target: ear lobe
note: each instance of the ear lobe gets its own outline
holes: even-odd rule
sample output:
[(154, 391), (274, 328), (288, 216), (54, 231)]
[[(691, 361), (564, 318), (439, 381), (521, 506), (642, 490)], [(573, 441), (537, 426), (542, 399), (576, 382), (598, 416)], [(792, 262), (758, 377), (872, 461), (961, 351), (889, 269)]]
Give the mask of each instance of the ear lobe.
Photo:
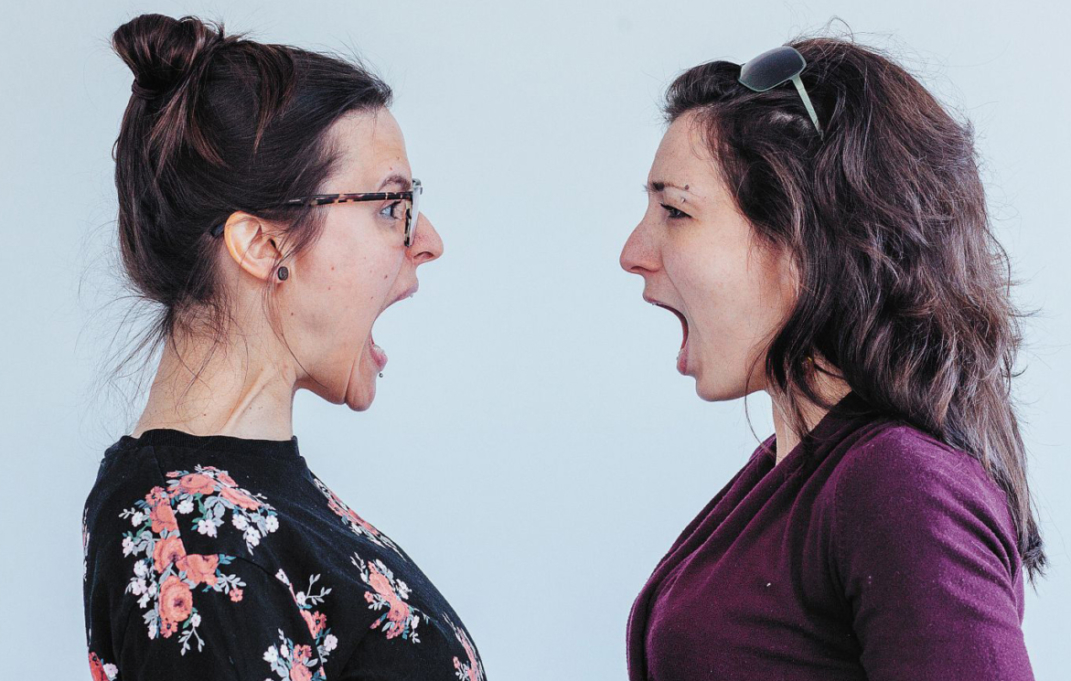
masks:
[(283, 256), (277, 246), (272, 226), (260, 218), (241, 211), (236, 211), (229, 216), (225, 224), (223, 236), (228, 252), (233, 260), (246, 272), (259, 279), (266, 280), (272, 276), (274, 264)]

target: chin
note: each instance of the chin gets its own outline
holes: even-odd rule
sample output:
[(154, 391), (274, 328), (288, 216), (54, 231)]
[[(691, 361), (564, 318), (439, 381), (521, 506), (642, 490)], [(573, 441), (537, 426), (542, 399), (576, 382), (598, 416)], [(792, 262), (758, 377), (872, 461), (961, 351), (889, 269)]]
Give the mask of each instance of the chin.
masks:
[(694, 377), (696, 381), (695, 388), (697, 396), (708, 402), (716, 402), (729, 401), (744, 396), (745, 392), (742, 385), (732, 388), (720, 385), (709, 377), (704, 377), (701, 372), (699, 375)]
[(368, 410), (371, 406), (375, 398), (376, 392), (376, 386), (375, 377), (365, 386), (361, 386), (353, 400), (347, 400), (347, 405), (352, 411), (361, 412)]
[(358, 412), (364, 412), (370, 408), (374, 399), (374, 395), (370, 397), (346, 402), (347, 406), (353, 411)]
[(717, 391), (713, 390), (708, 386), (704, 385), (701, 381), (697, 379), (695, 387), (696, 393), (698, 397), (705, 401), (712, 402), (720, 401), (724, 398)]

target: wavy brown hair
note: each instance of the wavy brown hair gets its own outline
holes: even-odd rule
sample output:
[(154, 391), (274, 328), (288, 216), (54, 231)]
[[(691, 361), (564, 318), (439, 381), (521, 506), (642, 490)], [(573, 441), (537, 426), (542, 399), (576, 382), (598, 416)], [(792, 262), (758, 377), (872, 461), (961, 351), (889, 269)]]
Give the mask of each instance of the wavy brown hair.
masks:
[(1046, 563), (1027, 481), (1026, 455), (1010, 393), (1015, 360), (1022, 341), (1019, 318), (1027, 316), (1012, 304), (1010, 262), (992, 230), (970, 121), (957, 121), (914, 76), (880, 51), (847, 39), (801, 36), (790, 43), (808, 62), (801, 75), (826, 136), (821, 140), (796, 89), (789, 84), (759, 93), (739, 84), (740, 64), (716, 60), (687, 70), (669, 86), (664, 111), (670, 123), (687, 112), (695, 112), (721, 176), (763, 246), (789, 254), (800, 275), (799, 297), (764, 356), (767, 384), (786, 397), (794, 431), (806, 434), (800, 398), (830, 408), (819, 394), (805, 358), (822, 358), (875, 410), (904, 421), (977, 459), (1004, 492), (1017, 530), (1019, 551), (1032, 583)]
[[(113, 151), (119, 208), (118, 233), (125, 283), (139, 301), (153, 304), (155, 316), (137, 346), (114, 370), (113, 377), (140, 352), (148, 348), (147, 360), (164, 341), (175, 347), (176, 334), (206, 334), (214, 340), (212, 351), (219, 349), (234, 318), (216, 259), (222, 242), (209, 231), (235, 211), (245, 211), (284, 226), (286, 251), (279, 262), (296, 257), (319, 238), (326, 214), (313, 208), (261, 210), (294, 197), (319, 193), (336, 166), (341, 153), (327, 132), (341, 117), (352, 112), (376, 112), (391, 103), (392, 90), (358, 61), (294, 47), (253, 41), (240, 34), (227, 34), (222, 22), (206, 22), (190, 15), (178, 19), (158, 14), (142, 14), (121, 25), (111, 36), (112, 47), (134, 74), (132, 92)], [(264, 302), (277, 320), (270, 280), (264, 287)]]

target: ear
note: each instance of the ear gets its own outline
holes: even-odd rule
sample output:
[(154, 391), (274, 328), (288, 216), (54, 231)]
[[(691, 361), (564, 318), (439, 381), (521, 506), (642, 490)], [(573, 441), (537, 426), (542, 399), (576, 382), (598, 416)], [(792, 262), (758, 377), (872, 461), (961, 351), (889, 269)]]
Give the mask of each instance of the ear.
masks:
[(281, 244), (283, 233), (270, 223), (253, 215), (237, 210), (229, 216), (224, 226), (223, 239), (230, 255), (244, 271), (259, 279), (268, 280), (274, 275), (274, 266), (282, 256)]

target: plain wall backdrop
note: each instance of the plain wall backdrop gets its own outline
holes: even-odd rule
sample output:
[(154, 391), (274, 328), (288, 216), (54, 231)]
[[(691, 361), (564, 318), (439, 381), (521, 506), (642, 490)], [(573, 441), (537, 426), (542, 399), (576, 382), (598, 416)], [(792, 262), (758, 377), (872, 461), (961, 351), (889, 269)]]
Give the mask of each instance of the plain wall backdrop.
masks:
[(1071, 665), (1071, 592), (1068, 542), (1070, 465), (1065, 441), (1071, 377), (1067, 207), (1070, 96), (1059, 62), (1071, 17), (1066, 4), (975, 2), (613, 2), (517, 4), (502, 2), (136, 2), (90, 3), (54, 0), (10, 5), (1, 23), (0, 290), (4, 366), (0, 546), (0, 658), (12, 676), (87, 678), (82, 596), (81, 511), (104, 449), (134, 426), (145, 400), (135, 380), (98, 388), (137, 322), (118, 284), (112, 151), (133, 76), (109, 47), (110, 32), (138, 13), (195, 14), (262, 41), (362, 56), (392, 86), (414, 173), (427, 185), (422, 207), (445, 240), (445, 256), (422, 269), (420, 293), (382, 315), (374, 333), (391, 358), (371, 410), (357, 414), (301, 391), (295, 402), (294, 429), (309, 465), (355, 509), (403, 545), (464, 617), (493, 680), (625, 678), (625, 623), (634, 596), (676, 536), (774, 428), (766, 393), (727, 403), (703, 403), (673, 366), (682, 331), (673, 315), (641, 301), (642, 281), (618, 268), (619, 250), (646, 207), (642, 185), (663, 131), (658, 105), (666, 86), (680, 70), (719, 57), (740, 62), (839, 16), (862, 43), (889, 50), (947, 104), (973, 120), (998, 234), (1013, 260), (1019, 305), (1043, 310), (1029, 324), (1016, 392), (1051, 569), (1027, 598), (1024, 632), (1037, 679), (1059, 679)]

